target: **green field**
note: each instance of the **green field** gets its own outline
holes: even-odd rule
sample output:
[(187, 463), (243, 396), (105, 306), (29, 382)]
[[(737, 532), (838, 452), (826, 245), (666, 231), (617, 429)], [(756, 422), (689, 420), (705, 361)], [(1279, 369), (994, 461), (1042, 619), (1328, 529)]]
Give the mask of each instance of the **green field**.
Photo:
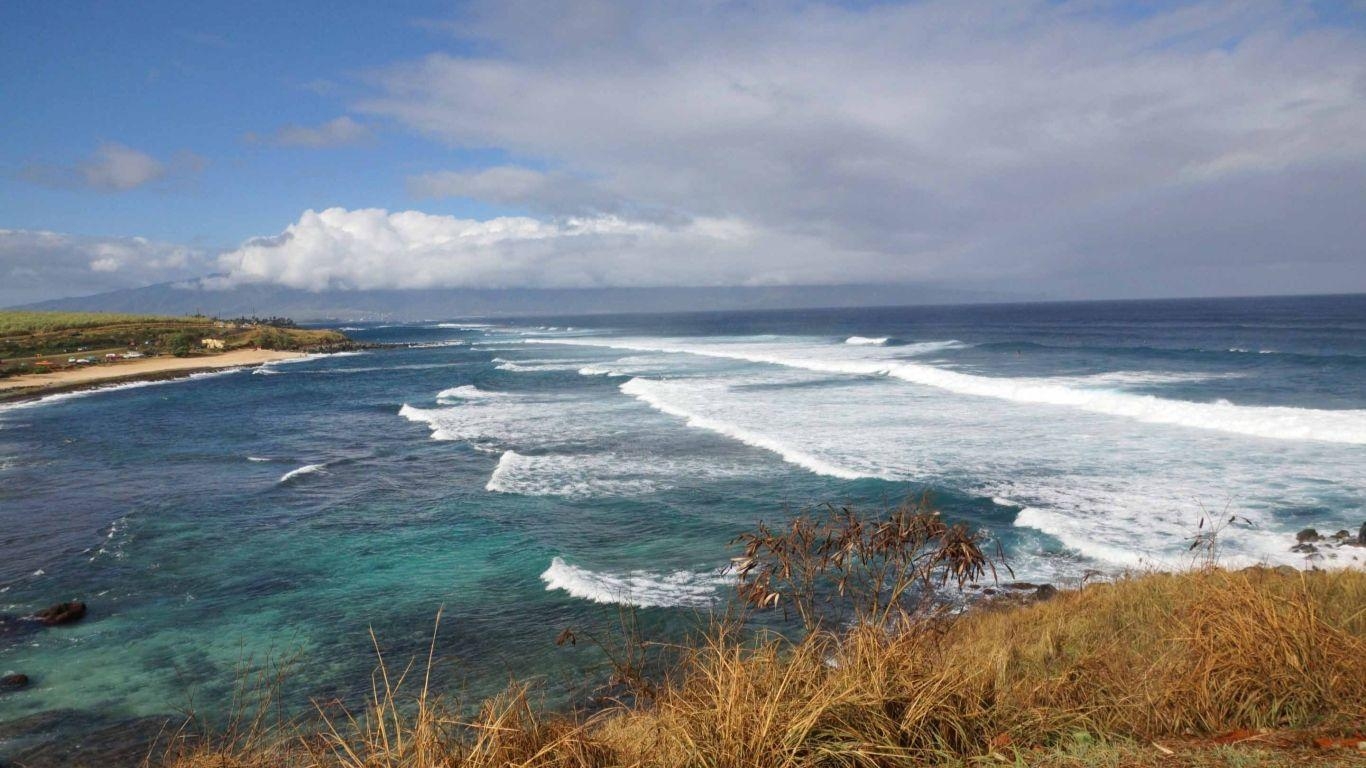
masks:
[(127, 314), (84, 312), (51, 312), (8, 310), (0, 310), (0, 337), (27, 334), (56, 332), (65, 330), (124, 324), (184, 323), (188, 324), (209, 322), (207, 318), (179, 317)]

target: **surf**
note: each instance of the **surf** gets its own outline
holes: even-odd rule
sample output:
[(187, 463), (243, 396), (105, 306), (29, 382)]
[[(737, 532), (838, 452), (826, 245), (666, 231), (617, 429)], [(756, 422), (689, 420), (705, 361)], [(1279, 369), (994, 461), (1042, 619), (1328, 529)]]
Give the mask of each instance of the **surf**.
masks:
[(700, 346), (575, 339), (571, 340), (545, 340), (540, 343), (559, 343), (667, 353), (679, 353), (788, 367), (837, 374), (885, 377), (964, 395), (1010, 401), (1023, 404), (1065, 407), (1154, 424), (1235, 433), (1254, 437), (1283, 440), (1307, 440), (1366, 445), (1366, 409), (1346, 410), (1324, 410), (1283, 406), (1243, 406), (1224, 400), (1197, 402), (1089, 388), (1077, 388), (1033, 378), (992, 377), (953, 371), (925, 364), (893, 360), (796, 357), (755, 350), (734, 350)]
[(546, 584), (546, 591), (563, 591), (573, 597), (596, 603), (626, 605), (645, 608), (682, 607), (704, 608), (718, 600), (718, 589), (729, 582), (720, 572), (695, 572), (682, 570), (669, 573), (657, 573), (641, 570), (614, 573), (594, 571), (567, 563), (562, 557), (556, 556), (539, 578)]

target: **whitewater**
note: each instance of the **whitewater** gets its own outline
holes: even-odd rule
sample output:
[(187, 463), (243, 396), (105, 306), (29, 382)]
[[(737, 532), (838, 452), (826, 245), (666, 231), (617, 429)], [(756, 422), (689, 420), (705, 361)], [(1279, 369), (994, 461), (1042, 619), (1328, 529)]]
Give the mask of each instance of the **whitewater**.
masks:
[[(121, 718), (157, 715), (194, 680), (220, 680), (243, 660), (300, 648), (296, 704), (367, 677), (375, 665), (367, 628), (394, 659), (425, 654), (438, 610), (442, 683), (482, 696), (503, 689), (505, 668), (553, 682), (575, 679), (588, 649), (554, 649), (553, 638), (565, 627), (609, 634), (627, 614), (646, 632), (670, 637), (699, 612), (725, 609), (734, 592), (724, 571), (735, 537), (761, 521), (781, 526), (798, 510), (828, 502), (869, 510), (919, 498), (999, 544), (1016, 579), (1065, 585), (1130, 569), (1188, 567), (1195, 535), (1218, 523), (1220, 562), (1313, 568), (1366, 567), (1366, 549), (1292, 550), (1302, 528), (1357, 532), (1366, 512), (1366, 298), (1305, 298), (523, 318), (439, 318), (413, 323), (348, 322), (348, 335), (383, 348), (165, 383), (115, 386), (0, 407), (0, 527), (8, 533), (0, 570), (1, 612), (20, 615), (68, 598), (91, 602), (84, 629), (0, 638), (4, 664), (42, 681), (19, 696), (0, 696), (0, 721), (78, 709)], [(205, 710), (231, 693), (205, 688)]]

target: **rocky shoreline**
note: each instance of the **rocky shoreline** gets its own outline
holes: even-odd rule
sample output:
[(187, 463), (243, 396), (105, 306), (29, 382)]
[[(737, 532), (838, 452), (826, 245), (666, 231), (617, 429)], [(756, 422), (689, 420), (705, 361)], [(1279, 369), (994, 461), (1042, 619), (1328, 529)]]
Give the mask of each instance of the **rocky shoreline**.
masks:
[[(1296, 544), (1290, 548), (1292, 552), (1302, 554), (1310, 561), (1338, 559), (1341, 550), (1349, 548), (1360, 548), (1366, 551), (1366, 522), (1355, 535), (1344, 528), (1326, 536), (1313, 528), (1305, 528), (1296, 534)], [(1352, 560), (1361, 559), (1354, 554)]]

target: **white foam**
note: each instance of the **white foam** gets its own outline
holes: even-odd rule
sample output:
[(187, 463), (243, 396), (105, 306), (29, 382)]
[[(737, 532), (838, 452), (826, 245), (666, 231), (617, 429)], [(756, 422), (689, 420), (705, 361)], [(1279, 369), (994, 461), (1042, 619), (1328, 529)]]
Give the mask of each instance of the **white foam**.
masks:
[[(1366, 445), (1366, 409), (1346, 410), (1325, 410), (1278, 406), (1245, 406), (1222, 400), (1211, 402), (1195, 402), (1087, 388), (1079, 388), (1032, 378), (990, 377), (953, 371), (929, 365), (884, 359), (825, 358), (793, 355), (789, 352), (773, 350), (773, 345), (715, 345), (675, 344), (627, 340), (602, 341), (582, 340), (546, 340), (540, 343), (560, 343), (707, 356), (839, 374), (885, 376), (958, 394), (1023, 403), (1071, 408), (1149, 423), (1219, 431), (1280, 440), (1307, 440)], [(809, 354), (815, 350), (794, 345), (799, 353)]]
[(596, 572), (566, 563), (561, 557), (555, 557), (540, 578), (546, 585), (547, 591), (562, 590), (575, 597), (598, 603), (630, 605), (641, 607), (706, 607), (717, 599), (719, 589), (730, 581), (718, 572), (677, 571), (666, 574), (654, 573), (640, 570), (618, 573)]
[(476, 385), (464, 385), (437, 392), (436, 399), (441, 400), (479, 400), (514, 396), (510, 393), (480, 390)]
[(579, 455), (569, 454), (525, 455), (509, 450), (502, 454), (486, 485), (486, 490), (499, 493), (573, 497), (578, 498), (635, 496), (651, 494), (662, 486), (651, 478), (632, 476), (632, 461), (613, 455)]
[(463, 329), (472, 330), (495, 327), (491, 324), (481, 323), (465, 323), (443, 322), (428, 327), (451, 329)]
[(1352, 527), (1366, 511), (1366, 465), (1355, 446), (1319, 441), (1260, 441), (1221, 431), (1187, 430), (1113, 418), (1083, 410), (1061, 410), (1048, 418), (1008, 400), (966, 398), (935, 388), (899, 387), (883, 378), (852, 379), (840, 385), (779, 368), (722, 372), (720, 377), (627, 382), (625, 394), (646, 394), (691, 424), (784, 454), (796, 447), (806, 456), (784, 458), (840, 468), (854, 474), (915, 482), (998, 499), (1023, 510), (1015, 525), (1049, 536), (1031, 539), (1039, 549), (1029, 559), (1042, 568), (1058, 564), (1057, 543), (1091, 561), (1117, 565), (1189, 563), (1187, 550), (1202, 515), (1215, 522), (1234, 514), (1253, 523), (1234, 526), (1221, 538), (1221, 553), (1227, 563), (1267, 562), (1303, 565), (1303, 558), (1289, 551), (1296, 522), (1284, 516), (1287, 510), (1316, 510), (1314, 522), (1321, 527)]
[(563, 363), (528, 363), (508, 361), (504, 361), (494, 367), (495, 369), (513, 372), (540, 372), (563, 371), (575, 371), (579, 369), (581, 364), (577, 362)]
[(310, 353), (297, 357), (270, 361), (262, 364), (253, 369), (253, 375), (275, 375), (283, 373), (276, 368), (285, 365), (290, 365), (314, 361), (330, 357), (340, 357), (362, 355), (365, 351), (345, 351), (332, 353)]
[(1076, 376), (1059, 376), (1033, 380), (1045, 383), (1091, 387), (1117, 387), (1191, 383), (1240, 378), (1246, 375), (1238, 372), (1170, 372), (1137, 370), (1139, 371), (1118, 371)]
[(476, 449), (499, 453), (508, 449), (552, 449), (558, 446), (577, 445), (592, 441), (598, 435), (619, 438), (622, 431), (619, 415), (625, 404), (600, 398), (586, 399), (572, 396), (488, 393), (472, 388), (447, 390), (438, 401), (445, 407), (420, 408), (405, 404), (398, 413), (408, 420), (428, 424), (433, 439), (467, 442)]
[(117, 537), (126, 530), (128, 519), (126, 515), (115, 520), (111, 523), (103, 544), (90, 556), (89, 561), (93, 562), (102, 555), (109, 555), (115, 559), (123, 559), (124, 555), (123, 546), (126, 539)]
[(452, 347), (468, 346), (468, 342), (461, 340), (442, 340), (444, 341), (424, 342), (412, 342), (407, 344), (407, 348), (414, 349), (443, 348)]
[(278, 483), (284, 484), (297, 477), (314, 473), (325, 472), (326, 464), (308, 464), (290, 471), (286, 473), (279, 478)]
[(739, 441), (748, 445), (773, 452), (785, 461), (802, 467), (818, 474), (844, 479), (855, 479), (879, 476), (874, 473), (859, 472), (830, 462), (772, 437), (725, 421), (691, 412), (668, 401), (667, 396), (670, 383), (634, 378), (620, 385), (621, 391), (638, 399), (663, 413), (684, 419), (688, 426), (714, 432)]
[(676, 454), (662, 455), (652, 452), (543, 453), (529, 454), (508, 450), (503, 452), (486, 485), (486, 491), (502, 493), (580, 498), (635, 497), (669, 489), (681, 480), (715, 480), (739, 477), (752, 478), (764, 473), (765, 467), (753, 461), (720, 459), (711, 453), (703, 455)]
[(585, 376), (622, 376), (627, 375), (618, 369), (607, 366), (596, 364), (591, 364), (578, 368), (578, 374)]
[(890, 339), (889, 337), (879, 337), (875, 338), (859, 336), (851, 336), (846, 339), (844, 343), (852, 345), (860, 345), (883, 346), (887, 344)]
[(248, 456), (247, 460), (251, 462), (270, 462), (274, 459), (264, 457)]

